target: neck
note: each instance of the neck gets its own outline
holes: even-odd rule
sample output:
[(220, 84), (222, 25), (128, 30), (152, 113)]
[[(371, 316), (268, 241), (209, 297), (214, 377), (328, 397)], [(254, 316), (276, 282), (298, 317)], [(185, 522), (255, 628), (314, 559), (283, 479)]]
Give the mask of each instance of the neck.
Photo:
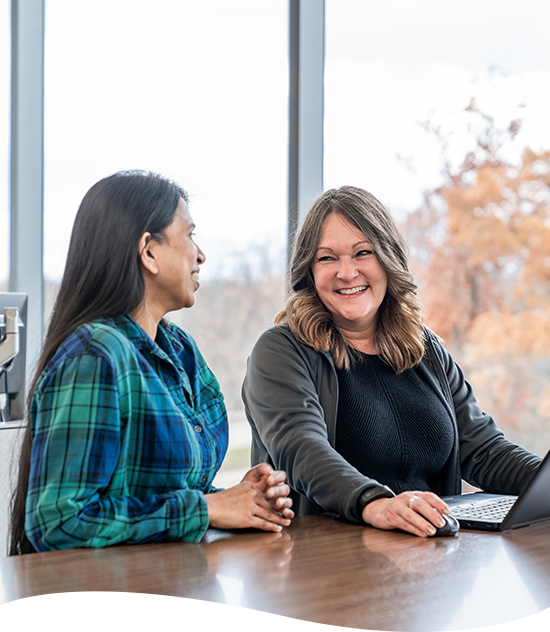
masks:
[(375, 334), (376, 328), (374, 325), (367, 330), (358, 331), (343, 329), (345, 328), (340, 327), (340, 331), (348, 343), (354, 348), (361, 352), (372, 355), (378, 354), (379, 350), (375, 342)]
[(149, 307), (145, 301), (134, 311), (130, 315), (152, 340), (155, 341), (157, 333), (158, 325), (162, 319), (162, 315), (155, 314), (153, 310)]

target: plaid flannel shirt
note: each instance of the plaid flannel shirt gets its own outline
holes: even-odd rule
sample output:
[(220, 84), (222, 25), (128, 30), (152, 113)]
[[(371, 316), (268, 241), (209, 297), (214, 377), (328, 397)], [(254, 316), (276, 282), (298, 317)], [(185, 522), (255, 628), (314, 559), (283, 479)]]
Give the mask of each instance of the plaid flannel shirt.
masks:
[(205, 363), (192, 338), (175, 325), (159, 325), (156, 342), (152, 341), (130, 316), (97, 320), (79, 327), (60, 347), (37, 381), (30, 412), (32, 450), (26, 521), (26, 534), (37, 551), (76, 547), (100, 547), (122, 542), (131, 543), (173, 540), (199, 541), (208, 527), (208, 511), (204, 494), (214, 491), (212, 481), (225, 456), (228, 439), (227, 415), (218, 382)]

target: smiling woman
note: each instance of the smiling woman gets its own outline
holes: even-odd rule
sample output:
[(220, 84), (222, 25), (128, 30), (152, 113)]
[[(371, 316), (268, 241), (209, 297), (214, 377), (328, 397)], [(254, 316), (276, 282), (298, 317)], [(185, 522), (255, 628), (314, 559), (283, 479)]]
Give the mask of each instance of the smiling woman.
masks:
[(82, 200), (74, 225), (65, 270), (29, 399), (29, 418), (21, 454), (18, 485), (13, 499), (10, 554), (76, 547), (98, 547), (116, 544), (172, 540), (200, 541), (208, 526), (223, 528), (251, 527), (279, 532), (293, 516), (284, 474), (265, 463), (247, 472), (239, 485), (219, 492), (211, 485), (227, 451), (227, 415), (218, 382), (205, 363), (191, 336), (165, 319), (166, 312), (194, 305), (199, 268), (206, 258), (193, 239), (193, 224), (187, 205), (187, 192), (175, 183), (151, 172), (117, 172), (94, 185)]
[(370, 192), (347, 186), (327, 191), (316, 200), (306, 216), (296, 238), (290, 269), (291, 292), (285, 308), (276, 317), (277, 326), (262, 334), (251, 354), (242, 394), (253, 436), (252, 463), (266, 461), (286, 471), (298, 515), (327, 511), (351, 521), (386, 529), (399, 528), (421, 537), (431, 536), (446, 523), (443, 515), (450, 512), (440, 495), (460, 494), (462, 477), (477, 487), (498, 493), (518, 494), (541, 459), (506, 440), (491, 417), (481, 411), (461, 371), (436, 336), (424, 326), (414, 280), (408, 266), (406, 244), (390, 214)]
[[(400, 372), (416, 363), (423, 355), (423, 320), (416, 294), (416, 286), (407, 264), (407, 246), (393, 219), (379, 201), (367, 191), (354, 187), (343, 187), (338, 190), (329, 190), (317, 199), (306, 216), (299, 232), (290, 269), (290, 282), (293, 290), (285, 307), (276, 318), (278, 325), (286, 321), (292, 330), (317, 350), (330, 349), (338, 367), (350, 367), (354, 350), (376, 350), (395, 371)], [(357, 301), (342, 293), (342, 289), (358, 289), (364, 285), (369, 287), (358, 293)], [(347, 344), (349, 335), (355, 340), (354, 345)]]

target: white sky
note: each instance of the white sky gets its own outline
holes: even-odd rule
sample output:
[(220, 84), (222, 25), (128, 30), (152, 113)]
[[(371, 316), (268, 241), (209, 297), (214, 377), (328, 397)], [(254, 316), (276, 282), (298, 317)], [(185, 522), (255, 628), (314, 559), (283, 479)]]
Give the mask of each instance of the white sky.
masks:
[[(287, 131), (287, 0), (280, 0), (46, 0), (46, 72), (45, 273), (50, 279), (61, 275), (74, 214), (85, 191), (98, 179), (116, 170), (135, 167), (156, 170), (177, 180), (190, 191), (198, 241), (207, 252), (204, 279), (228, 267), (229, 253), (255, 243), (278, 252), (286, 239)], [(472, 145), (467, 129), (471, 117), (462, 112), (472, 97), (503, 126), (520, 116), (525, 124), (508, 152), (514, 160), (526, 144), (536, 150), (550, 147), (550, 64), (547, 48), (550, 14), (549, 2), (490, 0), (452, 2), (437, 0), (327, 0), (326, 90), (325, 95), (325, 187), (354, 184), (368, 188), (398, 214), (416, 209), (423, 191), (441, 184), (439, 152), (436, 142), (417, 124), (430, 118), (449, 135), (452, 157), (457, 164)], [(0, 140), (4, 148), (0, 160), (0, 237), (0, 279), (7, 275), (7, 179), (9, 90), (9, 2), (0, 7), (0, 122)]]
[[(509, 159), (515, 160), (527, 144), (534, 150), (550, 148), (550, 61), (547, 42), (550, 29), (550, 3), (540, 1), (512, 2), (505, 0), (464, 0), (457, 2), (434, 0), (387, 0), (380, 2), (353, 0), (327, 0), (327, 40), (325, 86), (325, 187), (354, 183), (372, 191), (396, 212), (413, 210), (421, 203), (423, 190), (431, 189), (441, 183), (439, 145), (417, 124), (429, 119), (441, 127), (450, 144), (450, 156), (457, 165), (474, 145), (467, 127), (476, 118), (464, 112), (471, 98), (503, 128), (516, 118), (524, 119), (523, 128), (506, 152)], [(408, 160), (410, 167), (396, 158), (396, 153)]]

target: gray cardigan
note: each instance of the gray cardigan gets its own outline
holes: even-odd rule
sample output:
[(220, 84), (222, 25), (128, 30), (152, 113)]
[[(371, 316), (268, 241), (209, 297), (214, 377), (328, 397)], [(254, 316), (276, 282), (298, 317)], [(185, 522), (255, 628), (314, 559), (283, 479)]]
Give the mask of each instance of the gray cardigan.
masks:
[[(246, 414), (252, 430), (252, 465), (267, 461), (286, 472), (297, 516), (327, 511), (339, 517), (358, 523), (356, 505), (362, 490), (380, 488), (382, 484), (361, 474), (334, 450), (338, 401), (338, 381), (332, 358), (328, 352), (317, 352), (311, 347), (295, 338), (286, 325), (269, 329), (258, 340), (250, 356), (242, 393)], [(462, 479), (491, 493), (518, 494), (541, 461), (539, 457), (508, 441), (490, 416), (482, 412), (461, 370), (434, 335), (426, 331), (426, 351), (419, 367), (427, 383), (432, 387), (448, 410), (454, 423), (454, 444), (450, 457), (441, 472), (432, 491), (441, 496), (461, 493)]]

